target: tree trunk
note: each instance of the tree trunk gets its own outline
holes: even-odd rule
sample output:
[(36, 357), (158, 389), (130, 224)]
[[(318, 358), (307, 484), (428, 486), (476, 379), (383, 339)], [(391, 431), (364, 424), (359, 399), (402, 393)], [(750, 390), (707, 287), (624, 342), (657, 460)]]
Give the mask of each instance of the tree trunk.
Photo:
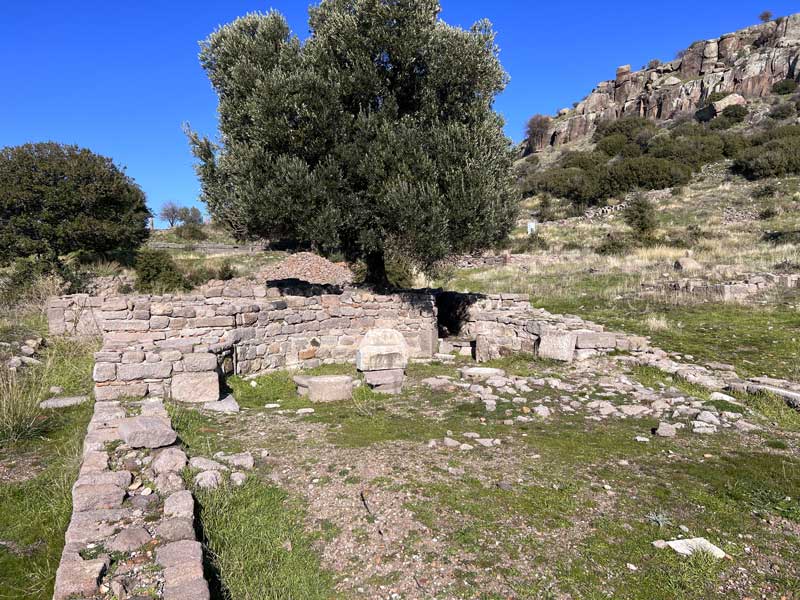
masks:
[(376, 251), (366, 255), (365, 259), (367, 271), (365, 279), (365, 283), (379, 288), (384, 288), (389, 287), (389, 283), (386, 270), (385, 257), (383, 251)]

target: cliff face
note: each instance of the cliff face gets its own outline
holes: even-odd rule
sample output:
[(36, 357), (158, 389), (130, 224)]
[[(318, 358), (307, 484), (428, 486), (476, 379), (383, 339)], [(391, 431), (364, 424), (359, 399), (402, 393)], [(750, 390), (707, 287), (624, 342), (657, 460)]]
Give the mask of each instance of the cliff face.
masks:
[(618, 68), (615, 80), (603, 82), (573, 109), (561, 111), (553, 121), (549, 133), (530, 145), (538, 152), (548, 146), (558, 146), (592, 134), (598, 121), (636, 115), (656, 120), (669, 120), (683, 113), (694, 113), (712, 92), (735, 92), (745, 97), (768, 96), (774, 83), (788, 78), (797, 79), (800, 73), (800, 13), (775, 21), (754, 26), (714, 39), (693, 44), (674, 61), (638, 71), (632, 71), (629, 65)]

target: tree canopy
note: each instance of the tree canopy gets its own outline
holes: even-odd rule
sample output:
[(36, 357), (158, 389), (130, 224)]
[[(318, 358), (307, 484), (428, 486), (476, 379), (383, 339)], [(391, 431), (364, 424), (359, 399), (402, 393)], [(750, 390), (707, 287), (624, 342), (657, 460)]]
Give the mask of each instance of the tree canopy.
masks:
[(482, 21), (466, 31), (441, 22), (439, 0), (326, 0), (310, 10), (310, 37), (302, 44), (279, 13), (250, 14), (218, 29), (202, 43), (201, 62), (219, 96), (219, 139), (216, 143), (189, 131), (205, 202), (213, 219), (241, 237), (293, 240), (310, 245), (323, 252), (340, 252), (349, 260), (364, 259), (372, 283), (385, 282), (385, 254), (399, 255), (426, 271), (447, 256), (486, 248), (505, 238), (514, 225), (519, 200), (511, 172), (514, 156), (510, 142), (502, 132), (502, 118), (493, 111), (493, 100), (507, 83), (490, 23)]
[(47, 142), (0, 149), (0, 264), (22, 257), (37, 255), (55, 257), (78, 251), (92, 255), (129, 254), (148, 237), (147, 221), (150, 216), (143, 191), (110, 159), (75, 146)]

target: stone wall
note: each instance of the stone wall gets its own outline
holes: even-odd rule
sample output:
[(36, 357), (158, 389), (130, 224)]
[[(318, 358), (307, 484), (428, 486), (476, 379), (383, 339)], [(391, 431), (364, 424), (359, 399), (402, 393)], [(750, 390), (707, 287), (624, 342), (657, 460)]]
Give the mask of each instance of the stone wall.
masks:
[(80, 295), (52, 299), (47, 309), (52, 334), (100, 334), (103, 339), (103, 347), (95, 356), (95, 394), (100, 401), (123, 397), (168, 396), (187, 402), (206, 402), (219, 399), (218, 373), (248, 375), (279, 368), (310, 368), (329, 363), (354, 361), (358, 345), (366, 332), (375, 328), (391, 328), (402, 332), (414, 357), (431, 357), (437, 349), (437, 321), (434, 297), (426, 293), (400, 293), (386, 296), (353, 289), (332, 293), (317, 294), (321, 289), (308, 289), (308, 295), (285, 295), (299, 292), (253, 285), (250, 289), (211, 287), (196, 295), (91, 297)]
[(671, 282), (648, 284), (643, 287), (643, 295), (670, 292), (684, 294), (698, 298), (728, 302), (744, 300), (758, 294), (774, 288), (795, 288), (800, 287), (800, 274), (785, 274), (758, 273), (744, 275), (736, 281), (714, 282), (699, 278), (686, 278)]
[(313, 368), (323, 364), (354, 362), (358, 347), (367, 332), (374, 329), (395, 329), (405, 337), (412, 359), (428, 359), (452, 352), (454, 346), (470, 351), (479, 362), (519, 352), (534, 353), (549, 359), (571, 361), (614, 350), (640, 350), (648, 346), (645, 338), (605, 332), (602, 326), (575, 317), (555, 315), (531, 307), (527, 295), (513, 294), (486, 295), (436, 291), (418, 291), (382, 295), (354, 288), (339, 290), (322, 286), (277, 289), (256, 285), (214, 284), (194, 295), (88, 297), (80, 295), (51, 299), (48, 310), (51, 334), (101, 334), (103, 348), (95, 354), (94, 378), (96, 399), (104, 401), (127, 397), (170, 397), (181, 402), (202, 403), (217, 401), (221, 395), (220, 376), (234, 374), (247, 376), (279, 369)]

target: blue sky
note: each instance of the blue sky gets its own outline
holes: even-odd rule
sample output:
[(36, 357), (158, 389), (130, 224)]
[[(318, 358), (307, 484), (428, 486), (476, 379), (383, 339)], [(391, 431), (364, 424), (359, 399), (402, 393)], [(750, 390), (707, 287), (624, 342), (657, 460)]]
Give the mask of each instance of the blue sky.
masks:
[[(213, 135), (216, 130), (216, 98), (197, 60), (198, 42), (217, 27), (245, 13), (275, 8), (285, 14), (296, 34), (307, 35), (307, 1), (184, 0), (124, 2), (104, 0), (52, 1), (5, 1), (0, 16), (0, 146), (50, 140), (81, 145), (113, 158), (142, 186), (155, 213), (166, 200), (203, 207), (197, 200), (199, 186), (192, 168), (192, 158), (180, 125), (187, 120), (196, 130)], [(575, 0), (569, 3), (508, 0), (442, 0), (444, 21), (466, 27), (483, 16), (491, 19), (497, 31), (503, 65), (511, 76), (511, 84), (497, 102), (497, 110), (506, 117), (508, 136), (519, 142), (528, 116), (538, 112), (549, 114), (582, 98), (601, 80), (613, 78), (616, 66), (631, 63), (636, 69), (652, 58), (668, 60), (693, 41), (716, 36), (757, 22), (757, 15), (766, 8), (781, 16), (798, 10), (798, 4), (784, 1), (756, 4), (746, 1), (672, 1), (669, 5), (626, 0), (608, 4)]]

